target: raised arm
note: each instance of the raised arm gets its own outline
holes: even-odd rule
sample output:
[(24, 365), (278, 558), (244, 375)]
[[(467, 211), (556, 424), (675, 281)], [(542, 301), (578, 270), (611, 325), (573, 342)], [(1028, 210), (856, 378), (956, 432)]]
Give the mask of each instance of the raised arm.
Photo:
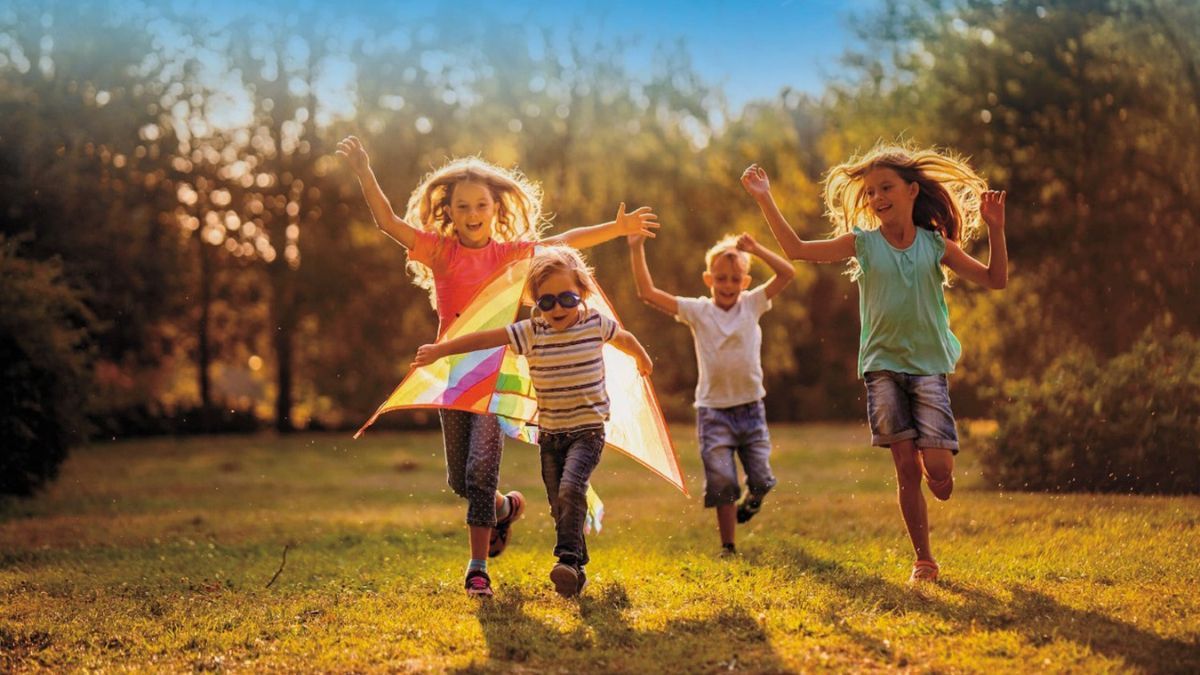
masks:
[(588, 248), (618, 237), (638, 234), (652, 238), (656, 236), (653, 230), (660, 227), (656, 214), (652, 213), (651, 208), (643, 206), (630, 213), (625, 213), (625, 203), (621, 201), (615, 220), (600, 224), (575, 228), (543, 240), (547, 244), (565, 244), (578, 249)]
[(762, 285), (766, 299), (770, 300), (794, 280), (795, 270), (791, 263), (773, 251), (761, 245), (748, 234), (743, 234), (738, 239), (737, 248), (761, 259), (773, 270), (774, 276)]
[(968, 254), (955, 242), (948, 240), (942, 262), (961, 277), (990, 289), (1004, 289), (1007, 283), (1007, 256), (1005, 232), (1005, 210), (1006, 192), (988, 191), (981, 196), (981, 214), (988, 228), (989, 262), (986, 266)]
[(784, 252), (790, 259), (812, 262), (835, 262), (845, 260), (855, 255), (855, 235), (850, 232), (831, 239), (816, 241), (804, 241), (798, 236), (779, 210), (770, 191), (769, 181), (765, 170), (753, 163), (742, 175), (741, 182), (748, 193), (754, 198), (774, 236)]
[(507, 328), (500, 328), (471, 333), (443, 342), (422, 345), (417, 351), (416, 355), (410, 367), (416, 367), (428, 365), (446, 356), (502, 346), (509, 344)]
[(639, 372), (642, 376), (649, 376), (653, 369), (653, 364), (648, 354), (634, 335), (625, 329), (619, 329), (616, 334), (610, 342), (613, 346), (635, 358)]
[(406, 222), (396, 214), (378, 182), (370, 166), (369, 158), (361, 141), (356, 136), (349, 136), (338, 143), (336, 154), (345, 160), (357, 176), (363, 193), (378, 228), (400, 244), (410, 249), (415, 245), (417, 230)]
[(654, 285), (645, 256), (644, 243), (645, 237), (641, 235), (630, 235), (627, 239), (629, 244), (632, 269), (639, 299), (658, 310), (672, 316), (678, 315), (678, 303), (675, 296), (659, 289)]

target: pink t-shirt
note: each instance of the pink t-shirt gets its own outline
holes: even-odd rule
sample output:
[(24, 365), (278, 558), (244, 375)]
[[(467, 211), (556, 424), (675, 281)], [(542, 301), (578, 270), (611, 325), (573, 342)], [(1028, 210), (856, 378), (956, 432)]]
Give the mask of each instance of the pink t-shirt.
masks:
[(474, 248), (464, 247), (455, 236), (445, 237), (434, 233), (418, 231), (414, 246), (409, 252), (409, 260), (428, 266), (432, 270), (439, 318), (439, 335), (466, 307), (483, 285), (498, 269), (528, 253), (536, 243), (529, 241), (500, 242), (493, 239), (484, 247)]

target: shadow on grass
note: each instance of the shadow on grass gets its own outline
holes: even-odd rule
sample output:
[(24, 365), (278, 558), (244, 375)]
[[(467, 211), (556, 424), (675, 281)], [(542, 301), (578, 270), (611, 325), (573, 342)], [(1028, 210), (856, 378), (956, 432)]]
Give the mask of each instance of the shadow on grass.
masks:
[(531, 601), (547, 602), (547, 595), (528, 595), (520, 589), (510, 588), (491, 602), (482, 604), (477, 613), (488, 647), (488, 662), (473, 664), (457, 672), (482, 672), (513, 669), (552, 670), (568, 672), (609, 671), (634, 672), (744, 670), (767, 673), (787, 671), (758, 623), (744, 611), (721, 613), (708, 618), (671, 621), (660, 630), (640, 630), (632, 626), (626, 615), (630, 602), (621, 584), (595, 584), (577, 601), (551, 600), (566, 603), (577, 611), (580, 621), (570, 629), (560, 630), (527, 613), (524, 606)]
[[(965, 633), (980, 630), (1009, 630), (1021, 635), (1027, 644), (1038, 647), (1063, 638), (1100, 655), (1121, 660), (1126, 664), (1148, 672), (1200, 672), (1200, 648), (1193, 644), (1160, 636), (1097, 611), (1068, 607), (1045, 594), (1019, 584), (1007, 587), (1013, 599), (1007, 600), (974, 586), (953, 581), (939, 581), (938, 588), (960, 597), (963, 604), (944, 602), (924, 592), (846, 567), (835, 561), (816, 557), (801, 549), (780, 552), (794, 568), (811, 572), (814, 582), (835, 588), (847, 598), (888, 611), (933, 615), (950, 624), (955, 632)], [(838, 620), (836, 608), (831, 608), (834, 627), (860, 645), (873, 658), (885, 664), (896, 664), (896, 658), (886, 641), (848, 626), (847, 622)]]

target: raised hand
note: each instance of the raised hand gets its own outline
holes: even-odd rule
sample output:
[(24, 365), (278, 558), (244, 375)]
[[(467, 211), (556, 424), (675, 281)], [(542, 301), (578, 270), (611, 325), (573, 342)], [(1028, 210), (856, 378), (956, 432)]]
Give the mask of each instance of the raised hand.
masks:
[(764, 169), (756, 164), (751, 164), (743, 173), (741, 177), (741, 182), (745, 190), (752, 196), (756, 198), (768, 195), (770, 194), (770, 185), (768, 177)]
[(639, 374), (644, 377), (648, 377), (652, 374), (653, 368), (653, 364), (649, 356), (643, 351), (636, 359)]
[(738, 238), (736, 244), (736, 249), (749, 253), (755, 253), (759, 245), (749, 233), (743, 233)]
[(337, 146), (336, 154), (348, 163), (353, 171), (357, 174), (361, 174), (365, 172), (369, 169), (369, 158), (361, 141), (355, 136), (351, 135), (339, 142)]
[(441, 357), (439, 345), (435, 344), (425, 344), (418, 348), (416, 355), (409, 368), (413, 368), (428, 365), (436, 361)]
[(661, 226), (657, 221), (657, 215), (653, 213), (650, 207), (643, 206), (629, 213), (625, 212), (625, 203), (621, 201), (615, 220), (617, 230), (622, 236), (639, 235), (643, 237), (656, 238), (654, 230)]
[(990, 190), (984, 192), (981, 197), (980, 214), (989, 229), (1003, 230), (1005, 225), (1005, 210), (1006, 192)]

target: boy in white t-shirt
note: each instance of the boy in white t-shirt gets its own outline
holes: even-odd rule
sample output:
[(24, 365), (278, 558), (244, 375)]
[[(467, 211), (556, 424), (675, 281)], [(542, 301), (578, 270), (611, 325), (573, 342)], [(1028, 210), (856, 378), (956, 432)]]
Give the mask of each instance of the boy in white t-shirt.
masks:
[[(771, 447), (765, 418), (759, 317), (771, 307), (771, 299), (792, 281), (796, 272), (789, 261), (759, 244), (748, 234), (726, 236), (707, 252), (704, 279), (712, 297), (688, 298), (674, 296), (655, 287), (646, 262), (643, 236), (628, 236), (631, 259), (639, 297), (650, 306), (670, 315), (691, 328), (695, 342), (699, 373), (695, 402), (700, 449), (705, 471), (705, 507), (715, 507), (724, 554), (735, 553), (735, 522), (744, 523), (759, 511), (763, 497), (777, 483), (768, 462)], [(750, 253), (760, 258), (776, 273), (769, 281), (750, 291)], [(746, 490), (742, 495), (734, 456), (740, 457), (746, 476)]]

